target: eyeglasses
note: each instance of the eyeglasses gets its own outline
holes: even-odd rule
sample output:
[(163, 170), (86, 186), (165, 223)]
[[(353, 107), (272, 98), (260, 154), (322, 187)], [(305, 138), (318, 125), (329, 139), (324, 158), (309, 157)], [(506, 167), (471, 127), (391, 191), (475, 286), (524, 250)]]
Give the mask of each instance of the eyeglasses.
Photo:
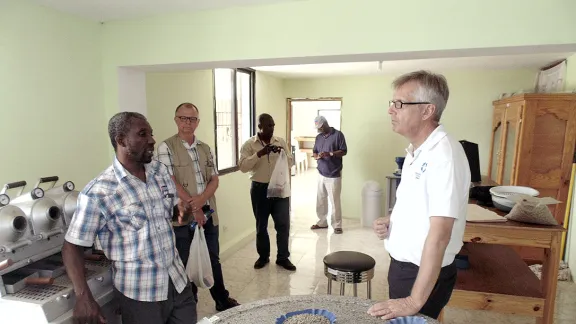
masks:
[(179, 116), (175, 116), (182, 122), (187, 122), (194, 123), (198, 121), (198, 118), (196, 117)]
[(409, 105), (428, 104), (432, 104), (429, 102), (404, 102), (400, 100), (390, 100), (389, 103), (389, 107), (393, 107), (397, 109), (402, 109), (404, 105)]

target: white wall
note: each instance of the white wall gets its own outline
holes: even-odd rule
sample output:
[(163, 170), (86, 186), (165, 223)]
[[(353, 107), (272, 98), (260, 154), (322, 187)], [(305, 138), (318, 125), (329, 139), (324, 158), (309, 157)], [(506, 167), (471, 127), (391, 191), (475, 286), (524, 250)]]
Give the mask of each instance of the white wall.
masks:
[(119, 68), (118, 71), (119, 101), (119, 111), (125, 111), (138, 112), (146, 116), (147, 115), (146, 94), (146, 81), (145, 72), (139, 70), (128, 68)]
[[(314, 125), (314, 120), (318, 113), (319, 110), (339, 110), (341, 105), (341, 101), (292, 101), (292, 136), (317, 136), (317, 131)], [(340, 129), (340, 121), (330, 123), (330, 126)]]

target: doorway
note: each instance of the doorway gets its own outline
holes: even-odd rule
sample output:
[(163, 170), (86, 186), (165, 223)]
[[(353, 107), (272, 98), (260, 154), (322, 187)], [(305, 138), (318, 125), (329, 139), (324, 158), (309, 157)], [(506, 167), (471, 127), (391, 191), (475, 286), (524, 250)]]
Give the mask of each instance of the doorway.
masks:
[(324, 116), (330, 126), (340, 130), (342, 125), (341, 115), (342, 103), (342, 98), (330, 98), (304, 99), (288, 98), (287, 103), (287, 132), (286, 137), (292, 149), (294, 160), (291, 185), (292, 189), (291, 201), (294, 223), (307, 227), (316, 222), (316, 207), (317, 177), (316, 162), (312, 155), (315, 139), (318, 133), (314, 125), (314, 119), (318, 116)]

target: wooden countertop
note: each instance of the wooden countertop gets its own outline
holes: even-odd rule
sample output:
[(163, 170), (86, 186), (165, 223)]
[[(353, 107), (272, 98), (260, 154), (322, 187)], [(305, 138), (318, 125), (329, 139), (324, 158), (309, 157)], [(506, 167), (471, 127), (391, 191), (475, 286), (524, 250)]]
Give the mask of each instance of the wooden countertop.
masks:
[[(560, 225), (539, 225), (535, 224), (523, 223), (509, 220), (505, 222), (467, 222), (466, 226), (469, 227), (483, 228), (489, 227), (508, 228), (512, 228), (525, 230), (544, 231), (566, 232), (566, 229)], [(496, 213), (504, 217), (507, 213), (501, 211), (493, 207), (487, 207), (481, 205), (480, 206)], [(476, 200), (470, 198), (469, 203), (472, 204), (476, 204)]]

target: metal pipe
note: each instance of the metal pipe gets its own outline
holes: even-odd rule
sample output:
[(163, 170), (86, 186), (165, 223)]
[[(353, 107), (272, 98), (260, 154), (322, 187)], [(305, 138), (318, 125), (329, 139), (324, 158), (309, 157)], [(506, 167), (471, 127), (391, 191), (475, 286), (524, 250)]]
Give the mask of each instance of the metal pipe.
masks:
[(371, 280), (367, 281), (367, 298), (370, 299), (371, 299)]

